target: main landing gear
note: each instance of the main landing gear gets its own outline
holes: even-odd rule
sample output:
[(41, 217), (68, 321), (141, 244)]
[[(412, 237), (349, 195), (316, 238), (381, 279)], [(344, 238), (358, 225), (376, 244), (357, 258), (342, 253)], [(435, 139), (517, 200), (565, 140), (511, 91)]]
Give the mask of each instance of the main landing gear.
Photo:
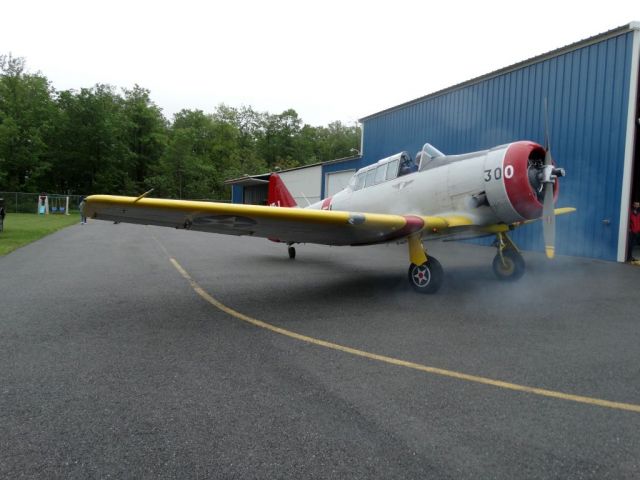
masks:
[(411, 286), (416, 292), (430, 294), (435, 293), (441, 286), (444, 276), (442, 267), (438, 260), (431, 256), (425, 262), (420, 265), (417, 265), (412, 263), (409, 268), (408, 275)]
[(495, 245), (498, 251), (493, 261), (493, 269), (496, 276), (503, 281), (515, 281), (522, 277), (525, 271), (525, 262), (522, 256), (516, 246), (506, 233), (497, 233)]
[(427, 257), (426, 252), (423, 247), (419, 234), (412, 234), (408, 239), (410, 258), (411, 262), (408, 272), (408, 276), (410, 284), (415, 291), (420, 293), (431, 294), (436, 292), (440, 287), (443, 281), (444, 275), (441, 264), (432, 256)]
[[(438, 291), (444, 281), (444, 273), (440, 262), (432, 256), (427, 257), (419, 234), (411, 234), (408, 239), (410, 262), (408, 273), (409, 282), (414, 291), (426, 294), (432, 294)], [(525, 271), (525, 263), (523, 258), (516, 246), (506, 233), (501, 232), (496, 234), (496, 240), (495, 245), (498, 251), (493, 260), (493, 271), (501, 281), (515, 281), (522, 277)], [(289, 243), (288, 248), (289, 259), (295, 259), (296, 253), (295, 248)]]
[[(409, 250), (411, 262), (408, 273), (409, 282), (413, 289), (420, 293), (432, 294), (436, 292), (442, 284), (444, 277), (442, 266), (432, 255), (428, 257), (418, 234), (414, 234), (408, 238)], [(501, 232), (496, 235), (496, 246), (498, 251), (493, 261), (493, 271), (501, 281), (515, 281), (522, 277), (525, 271), (525, 262), (517, 247), (506, 233)]]

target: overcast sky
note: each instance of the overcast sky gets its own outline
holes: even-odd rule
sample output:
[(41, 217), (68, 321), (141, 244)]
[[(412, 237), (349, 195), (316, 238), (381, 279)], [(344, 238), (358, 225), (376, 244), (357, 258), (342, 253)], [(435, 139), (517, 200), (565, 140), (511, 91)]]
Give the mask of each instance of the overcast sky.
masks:
[(351, 1), (347, 0), (299, 1), (278, 0), (174, 1), (8, 0), (1, 5), (0, 53), (26, 58), (29, 72), (41, 71), (57, 90), (76, 89), (102, 83), (128, 88), (136, 84), (149, 89), (153, 100), (169, 119), (182, 108), (213, 110), (220, 102), (232, 106), (251, 105), (257, 110), (277, 113), (293, 107), (307, 124), (324, 125), (335, 120), (351, 123), (362, 117), (610, 29), (640, 19), (640, 1), (609, 0), (572, 2), (538, 0), (534, 2), (508, 1)]

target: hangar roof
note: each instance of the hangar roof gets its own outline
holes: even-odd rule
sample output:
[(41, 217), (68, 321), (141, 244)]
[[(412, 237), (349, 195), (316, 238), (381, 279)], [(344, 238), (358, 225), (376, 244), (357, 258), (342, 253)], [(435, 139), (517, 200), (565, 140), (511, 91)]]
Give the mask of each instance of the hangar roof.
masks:
[(532, 64), (572, 51), (633, 30), (640, 31), (640, 22), (630, 22), (630, 23), (593, 36), (551, 51), (486, 74), (426, 95), (366, 116), (359, 119), (362, 122), (381, 115), (392, 112), (423, 101), (429, 98), (433, 98), (459, 89), (466, 86), (513, 71)]
[[(237, 178), (225, 180), (223, 184), (230, 185), (241, 185), (245, 186), (252, 185), (256, 185), (262, 183), (268, 183), (268, 179), (272, 172), (267, 172), (267, 173), (252, 175), (246, 175)], [(349, 161), (362, 157), (360, 155), (356, 155), (322, 162), (318, 162), (311, 164), (301, 166), (277, 171), (277, 173), (289, 172), (323, 165), (327, 165)]]
[(223, 183), (228, 184), (232, 184), (244, 186), (251, 186), (270, 183), (266, 179), (258, 178), (261, 177), (268, 176), (268, 174), (265, 175), (245, 176), (239, 178), (227, 180)]

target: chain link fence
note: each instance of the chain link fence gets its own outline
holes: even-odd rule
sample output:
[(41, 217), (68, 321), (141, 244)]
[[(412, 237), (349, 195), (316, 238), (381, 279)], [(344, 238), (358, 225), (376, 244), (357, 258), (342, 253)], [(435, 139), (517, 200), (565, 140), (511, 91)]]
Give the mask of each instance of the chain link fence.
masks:
[[(41, 194), (37, 193), (11, 192), (0, 191), (0, 206), (3, 202), (6, 213), (38, 213), (39, 198)], [(49, 214), (62, 214), (66, 213), (66, 198), (69, 197), (69, 214), (79, 214), (79, 204), (81, 195), (70, 195), (46, 193), (48, 197), (49, 209)], [(192, 200), (225, 203), (232, 203), (228, 198), (223, 200), (206, 198), (204, 199), (194, 199)]]
[[(41, 194), (37, 193), (9, 192), (0, 191), (0, 199), (3, 199), (5, 210), (8, 213), (38, 213), (38, 206), (39, 198)], [(77, 195), (51, 194), (45, 193), (48, 197), (50, 214), (66, 214), (66, 198), (69, 198), (69, 214), (79, 213), (79, 203), (81, 196)]]

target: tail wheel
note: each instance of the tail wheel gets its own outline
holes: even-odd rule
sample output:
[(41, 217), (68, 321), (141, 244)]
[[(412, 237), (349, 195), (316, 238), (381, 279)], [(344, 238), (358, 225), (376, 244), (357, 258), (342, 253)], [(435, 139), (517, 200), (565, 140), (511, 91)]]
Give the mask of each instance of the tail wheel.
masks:
[(493, 268), (494, 272), (499, 279), (503, 281), (515, 281), (522, 277), (525, 271), (525, 262), (522, 256), (517, 251), (510, 249), (504, 249), (501, 256), (498, 252), (494, 258), (493, 263)]
[(409, 281), (413, 289), (418, 292), (421, 293), (431, 294), (436, 292), (441, 286), (444, 276), (441, 264), (433, 257), (428, 257), (428, 260), (424, 263), (420, 265), (411, 264), (408, 273)]
[(296, 253), (295, 247), (291, 246), (289, 246), (288, 249), (288, 254), (290, 259), (295, 259)]

